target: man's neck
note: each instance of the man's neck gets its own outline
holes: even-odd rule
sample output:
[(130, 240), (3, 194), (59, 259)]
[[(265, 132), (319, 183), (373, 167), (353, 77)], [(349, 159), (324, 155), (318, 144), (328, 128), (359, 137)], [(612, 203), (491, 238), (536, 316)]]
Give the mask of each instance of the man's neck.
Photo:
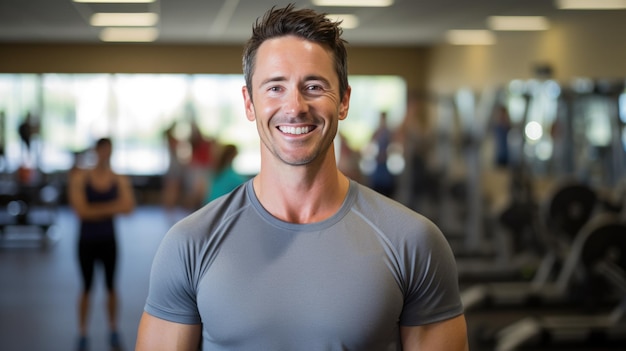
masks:
[(307, 166), (295, 166), (283, 165), (279, 167), (262, 167), (260, 172), (253, 181), (254, 189), (257, 197), (266, 210), (276, 217), (284, 221), (294, 223), (312, 223), (324, 220), (335, 214), (342, 205), (349, 188), (349, 180), (337, 168), (333, 160), (333, 163), (327, 163), (318, 168), (313, 169)]

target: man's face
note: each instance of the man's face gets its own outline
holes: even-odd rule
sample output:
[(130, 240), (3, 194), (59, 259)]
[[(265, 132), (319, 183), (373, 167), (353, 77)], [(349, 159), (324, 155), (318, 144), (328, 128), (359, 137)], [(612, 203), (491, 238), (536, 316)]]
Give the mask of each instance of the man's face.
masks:
[(345, 118), (348, 112), (350, 89), (341, 97), (339, 93), (339, 81), (335, 71), (332, 53), (318, 44), (292, 36), (286, 36), (265, 41), (258, 49), (252, 83), (253, 99), (245, 86), (243, 92), (247, 118), (251, 121), (256, 121), (259, 134), (264, 147), (275, 157), (287, 164), (294, 165), (308, 164), (329, 151), (338, 128), (338, 121)]

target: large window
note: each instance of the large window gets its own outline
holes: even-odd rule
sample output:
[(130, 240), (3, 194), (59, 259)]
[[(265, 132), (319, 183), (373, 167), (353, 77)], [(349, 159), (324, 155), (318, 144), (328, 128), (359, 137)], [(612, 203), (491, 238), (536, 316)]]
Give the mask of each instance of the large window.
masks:
[[(3, 150), (2, 171), (11, 172), (26, 163), (48, 173), (64, 171), (72, 166), (75, 153), (89, 148), (98, 137), (108, 136), (113, 139), (115, 147), (113, 166), (120, 173), (142, 175), (162, 174), (169, 163), (163, 131), (176, 124), (176, 136), (182, 140), (189, 136), (191, 123), (195, 121), (204, 135), (219, 142), (236, 144), (240, 151), (234, 166), (242, 173), (253, 174), (259, 170), (259, 141), (255, 125), (245, 118), (241, 89), (244, 84), (243, 75), (120, 74), (1, 74), (0, 79), (0, 121)], [(348, 118), (340, 123), (340, 130), (353, 148), (360, 149), (366, 145), (377, 125), (380, 111), (387, 111), (390, 125), (393, 129), (400, 124), (404, 115), (406, 100), (406, 86), (402, 78), (390, 76), (351, 76), (352, 96)], [(26, 152), (17, 130), (29, 113), (34, 132), (31, 142), (30, 152)]]

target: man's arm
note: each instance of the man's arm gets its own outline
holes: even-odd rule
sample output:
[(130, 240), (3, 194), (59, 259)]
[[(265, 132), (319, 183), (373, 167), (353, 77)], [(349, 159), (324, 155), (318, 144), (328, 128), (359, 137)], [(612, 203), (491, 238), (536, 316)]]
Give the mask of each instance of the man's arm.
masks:
[(201, 324), (181, 324), (167, 321), (153, 316), (144, 311), (139, 324), (137, 339), (135, 351), (199, 351), (201, 332)]
[(432, 351), (465, 351), (469, 350), (467, 335), (467, 329), (464, 314), (460, 316), (440, 322), (421, 326), (401, 326), (401, 338), (404, 351), (421, 351), (425, 350)]

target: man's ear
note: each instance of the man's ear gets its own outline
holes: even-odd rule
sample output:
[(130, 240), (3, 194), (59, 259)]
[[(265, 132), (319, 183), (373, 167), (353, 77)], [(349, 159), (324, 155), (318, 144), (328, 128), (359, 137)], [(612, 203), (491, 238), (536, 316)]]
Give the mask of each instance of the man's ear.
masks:
[(242, 86), (242, 93), (244, 101), (244, 104), (246, 116), (249, 121), (255, 121), (256, 117), (254, 107), (252, 100), (252, 97), (246, 86)]
[(351, 92), (351, 88), (352, 87), (348, 86), (342, 98), (339, 108), (339, 120), (342, 120), (346, 118), (348, 114), (349, 106)]

